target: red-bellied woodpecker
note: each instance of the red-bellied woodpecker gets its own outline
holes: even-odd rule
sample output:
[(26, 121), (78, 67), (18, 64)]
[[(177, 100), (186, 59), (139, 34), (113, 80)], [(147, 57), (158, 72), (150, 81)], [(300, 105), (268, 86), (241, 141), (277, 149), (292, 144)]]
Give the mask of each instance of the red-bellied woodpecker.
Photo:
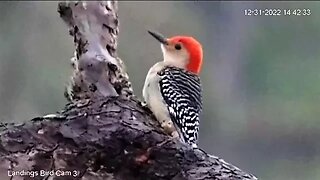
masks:
[(164, 38), (161, 34), (149, 31), (149, 33), (161, 43), (161, 47), (163, 54), (163, 61), (156, 63), (148, 72), (143, 89), (143, 96), (148, 106), (167, 133), (173, 135), (177, 131), (182, 142), (186, 142), (193, 147), (197, 147), (197, 143), (199, 127), (199, 115), (202, 110), (202, 90), (199, 75), (201, 70), (203, 54), (201, 44), (193, 38), (188, 36), (175, 36), (168, 39)]

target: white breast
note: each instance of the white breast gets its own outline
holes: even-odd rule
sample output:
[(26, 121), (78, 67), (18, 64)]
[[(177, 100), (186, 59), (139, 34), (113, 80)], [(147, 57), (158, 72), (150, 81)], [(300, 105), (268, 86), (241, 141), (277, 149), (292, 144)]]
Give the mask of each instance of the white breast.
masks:
[(172, 122), (166, 105), (162, 97), (159, 86), (159, 77), (157, 73), (157, 72), (161, 71), (164, 67), (164, 62), (160, 62), (156, 64), (149, 70), (143, 89), (143, 96), (148, 106), (154, 114), (156, 118), (160, 123), (167, 133), (170, 134), (175, 130)]

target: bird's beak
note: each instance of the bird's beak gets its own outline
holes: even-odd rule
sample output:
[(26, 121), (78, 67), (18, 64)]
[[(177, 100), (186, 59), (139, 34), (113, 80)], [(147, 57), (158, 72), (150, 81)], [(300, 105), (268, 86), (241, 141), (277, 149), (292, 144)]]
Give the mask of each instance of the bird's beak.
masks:
[(150, 31), (147, 32), (150, 34), (161, 43), (165, 45), (169, 45), (168, 41), (164, 36), (159, 33), (154, 32)]

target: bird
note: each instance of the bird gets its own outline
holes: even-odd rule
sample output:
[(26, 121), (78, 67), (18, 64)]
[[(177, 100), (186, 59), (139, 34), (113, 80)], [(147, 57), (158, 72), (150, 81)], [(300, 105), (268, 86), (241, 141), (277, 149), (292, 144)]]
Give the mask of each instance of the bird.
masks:
[(144, 82), (142, 93), (145, 102), (156, 118), (166, 133), (174, 137), (178, 137), (182, 142), (187, 144), (194, 148), (198, 148), (198, 137), (200, 122), (200, 118), (199, 117), (202, 111), (202, 88), (200, 78), (200, 73), (202, 69), (203, 59), (203, 52), (201, 43), (197, 41), (194, 37), (182, 35), (174, 36), (170, 38), (166, 38), (161, 34), (157, 32), (148, 30), (148, 33), (160, 42), (162, 52), (163, 56), (163, 60), (156, 63), (150, 68)]

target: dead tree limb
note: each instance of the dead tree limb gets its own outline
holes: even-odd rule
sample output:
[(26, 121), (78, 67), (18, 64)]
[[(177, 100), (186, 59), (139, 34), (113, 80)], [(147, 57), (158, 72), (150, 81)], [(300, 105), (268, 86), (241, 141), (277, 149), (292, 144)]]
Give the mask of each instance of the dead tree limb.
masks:
[(0, 136), (0, 179), (73, 179), (94, 180), (99, 179), (122, 180), (151, 180), (172, 179), (176, 180), (189, 179), (193, 180), (212, 179), (257, 179), (252, 175), (248, 174), (217, 157), (209, 155), (199, 149), (194, 149), (170, 137), (163, 132), (160, 126), (148, 109), (142, 106), (140, 102), (134, 96), (122, 62), (116, 55), (116, 46), (118, 31), (117, 2), (109, 1), (105, 2), (81, 2), (59, 3), (58, 11), (61, 17), (69, 27), (70, 33), (74, 38), (76, 49), (75, 55), (72, 59), (74, 70), (69, 88), (65, 92), (71, 102), (58, 114), (35, 118), (30, 121), (20, 124), (2, 124)]

